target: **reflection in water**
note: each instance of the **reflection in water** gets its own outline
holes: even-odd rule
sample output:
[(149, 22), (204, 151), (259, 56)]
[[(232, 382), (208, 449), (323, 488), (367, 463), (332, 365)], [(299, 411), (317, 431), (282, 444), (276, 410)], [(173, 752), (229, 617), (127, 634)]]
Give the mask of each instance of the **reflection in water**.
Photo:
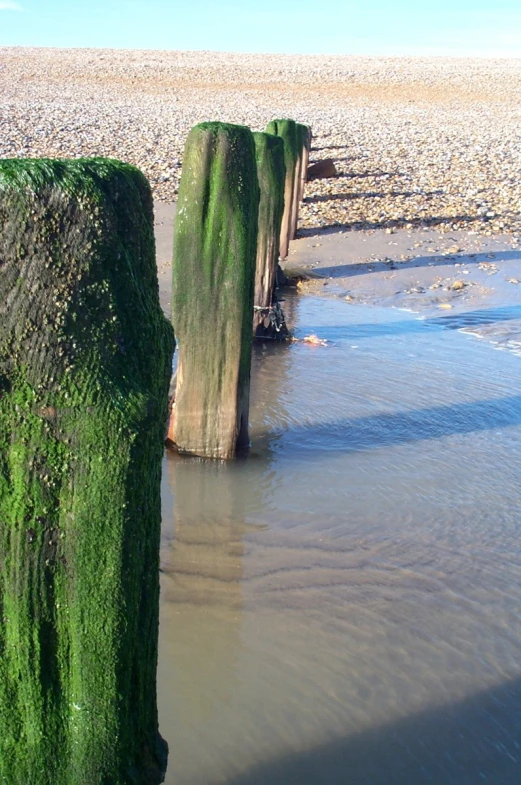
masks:
[[(159, 687), (162, 732), (171, 746), (166, 785), (332, 785), (475, 785), (479, 782), (514, 785), (521, 765), (521, 549), (519, 536), (521, 435), (521, 368), (518, 357), (497, 351), (452, 329), (417, 330), (418, 320), (403, 313), (306, 298), (299, 301), (298, 328), (301, 334), (313, 331), (333, 341), (331, 347), (257, 347), (253, 358), (251, 452), (247, 460), (225, 465), (167, 456), (165, 468), (161, 639)], [(354, 337), (357, 324), (385, 326)]]
[[(162, 554), (162, 598), (164, 609), (161, 661), (160, 688), (168, 696), (171, 733), (169, 739), (170, 753), (175, 761), (189, 752), (189, 757), (198, 755), (199, 730), (207, 722), (219, 721), (220, 705), (229, 700), (235, 682), (237, 652), (241, 645), (240, 636), (242, 598), (244, 514), (241, 496), (233, 492), (232, 478), (226, 470), (231, 465), (196, 459), (183, 459), (171, 453), (165, 456), (166, 479), (169, 487), (163, 489), (164, 519), (171, 521), (170, 526), (165, 527)], [(176, 500), (172, 509), (172, 496)]]
[(242, 604), (241, 580), (243, 576), (243, 567), (244, 499), (238, 494), (234, 493), (233, 478), (226, 470), (227, 465), (218, 462), (194, 459), (186, 460), (170, 452), (167, 457), (169, 481), (175, 499), (174, 514), (174, 536), (169, 559), (163, 566), (163, 571), (168, 576), (171, 586), (166, 591), (177, 605), (205, 606), (213, 605), (239, 612)]

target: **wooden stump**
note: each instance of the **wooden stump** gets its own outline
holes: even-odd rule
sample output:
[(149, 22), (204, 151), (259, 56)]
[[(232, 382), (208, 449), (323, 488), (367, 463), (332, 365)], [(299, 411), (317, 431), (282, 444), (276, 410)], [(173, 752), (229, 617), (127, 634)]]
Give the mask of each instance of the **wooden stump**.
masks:
[(253, 134), (256, 148), (257, 169), (260, 191), (259, 213), (253, 323), (253, 333), (256, 338), (282, 340), (287, 337), (287, 331), (282, 312), (275, 299), (276, 273), (279, 255), (280, 230), (284, 205), (285, 166), (284, 161), (284, 144), (281, 138), (270, 134), (259, 132)]
[(212, 458), (229, 459), (248, 446), (249, 387), (252, 338), (251, 334), (259, 199), (254, 140), (251, 131), (245, 127), (215, 122), (201, 124), (192, 129), (187, 139), (179, 193), (174, 246), (172, 312), (179, 348), (177, 384), (168, 437), (180, 452)]
[(161, 782), (166, 760), (166, 746), (158, 734), (156, 684), (159, 591), (160, 475), (173, 342), (173, 331), (160, 310), (155, 262), (152, 199), (148, 182), (136, 168), (113, 161), (96, 159), (72, 161), (0, 160), (0, 608), (0, 781), (12, 785), (124, 785)]
[(284, 158), (286, 169), (286, 175), (284, 193), (284, 209), (281, 226), (279, 255), (282, 260), (288, 256), (289, 244), (291, 238), (292, 226), (293, 205), (295, 190), (296, 169), (299, 151), (296, 125), (295, 121), (289, 119), (271, 120), (266, 128), (266, 132), (281, 137), (284, 142)]

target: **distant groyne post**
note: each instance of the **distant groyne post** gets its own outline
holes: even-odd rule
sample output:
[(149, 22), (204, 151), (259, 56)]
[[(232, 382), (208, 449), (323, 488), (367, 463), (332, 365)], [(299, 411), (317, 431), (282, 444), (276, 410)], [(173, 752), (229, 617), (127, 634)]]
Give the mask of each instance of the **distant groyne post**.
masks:
[(279, 256), (280, 231), (284, 206), (285, 165), (284, 160), (284, 143), (282, 138), (263, 132), (255, 132), (254, 135), (260, 195), (254, 303), (253, 326), (253, 335), (258, 338), (283, 339), (287, 337), (287, 331), (282, 312), (275, 298), (276, 274)]
[(0, 161), (0, 607), (0, 781), (14, 785), (93, 785), (97, 783), (158, 783), (165, 768), (166, 746), (157, 732), (156, 681), (159, 598), (160, 476), (174, 333), (160, 310), (155, 263), (152, 196), (147, 180), (136, 168), (113, 161), (93, 159), (72, 161), (10, 160)]
[(179, 193), (174, 244), (172, 309), (179, 353), (175, 396), (167, 439), (181, 452), (212, 458), (230, 459), (249, 445), (248, 424), (253, 302), (258, 221), (259, 195), (254, 138), (247, 127), (209, 121), (195, 126), (189, 134), (185, 148)]
[(309, 161), (312, 139), (312, 130), (309, 126), (298, 124), (300, 139), (302, 146), (302, 155), (300, 171), (300, 184), (299, 201), (302, 201), (304, 197), (305, 187), (307, 180), (307, 172)]
[(290, 231), (289, 235), (291, 240), (296, 238), (298, 223), (299, 207), (304, 194), (304, 188), (306, 180), (307, 166), (307, 161), (309, 158), (309, 152), (308, 148), (310, 135), (310, 130), (308, 126), (296, 122), (297, 158), (295, 166), (295, 175), (290, 224)]
[(285, 259), (288, 255), (289, 243), (292, 238), (292, 220), (294, 209), (296, 172), (299, 154), (299, 148), (296, 123), (290, 119), (277, 119), (271, 121), (266, 128), (266, 132), (281, 137), (284, 143), (284, 158), (286, 170), (284, 193), (284, 210), (281, 225), (279, 254), (281, 259)]

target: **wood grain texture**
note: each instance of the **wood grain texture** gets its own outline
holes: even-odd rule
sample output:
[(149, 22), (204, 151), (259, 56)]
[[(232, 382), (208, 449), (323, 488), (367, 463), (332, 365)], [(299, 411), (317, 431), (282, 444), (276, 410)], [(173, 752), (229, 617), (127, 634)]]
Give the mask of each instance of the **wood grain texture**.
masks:
[(177, 383), (169, 437), (181, 452), (212, 458), (228, 459), (235, 457), (237, 451), (248, 446), (248, 423), (253, 301), (259, 198), (254, 141), (251, 131), (245, 127), (220, 123), (203, 123), (193, 128), (187, 139), (178, 203), (174, 246), (172, 310), (174, 326), (179, 344)]

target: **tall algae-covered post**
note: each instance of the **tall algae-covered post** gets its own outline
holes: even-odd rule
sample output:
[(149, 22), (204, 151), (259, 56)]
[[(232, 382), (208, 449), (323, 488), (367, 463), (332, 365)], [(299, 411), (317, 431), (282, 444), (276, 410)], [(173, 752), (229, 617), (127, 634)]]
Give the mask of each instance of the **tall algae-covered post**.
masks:
[(284, 158), (286, 170), (284, 193), (284, 211), (282, 219), (280, 237), (280, 258), (284, 259), (288, 256), (289, 244), (291, 238), (293, 205), (295, 186), (296, 169), (299, 151), (296, 125), (295, 121), (289, 119), (271, 120), (266, 128), (266, 132), (281, 137), (284, 143)]
[(260, 194), (254, 305), (253, 332), (256, 337), (285, 338), (287, 334), (281, 310), (274, 301), (274, 293), (276, 281), (276, 273), (279, 255), (280, 230), (284, 205), (285, 166), (284, 161), (284, 144), (282, 138), (266, 133), (258, 132), (254, 134)]
[(136, 168), (113, 161), (94, 159), (73, 161), (0, 161), (0, 434), (0, 780), (11, 785), (135, 785), (162, 781), (167, 749), (159, 735), (156, 702), (161, 461), (174, 333), (160, 311), (155, 265), (152, 198), (147, 181)]
[(249, 386), (251, 357), (253, 301), (259, 198), (254, 139), (247, 127), (215, 122), (196, 125), (189, 134), (186, 144), (179, 192), (174, 245), (172, 307), (174, 326), (179, 344), (177, 383), (168, 436), (181, 452), (212, 458), (230, 459), (248, 445)]

